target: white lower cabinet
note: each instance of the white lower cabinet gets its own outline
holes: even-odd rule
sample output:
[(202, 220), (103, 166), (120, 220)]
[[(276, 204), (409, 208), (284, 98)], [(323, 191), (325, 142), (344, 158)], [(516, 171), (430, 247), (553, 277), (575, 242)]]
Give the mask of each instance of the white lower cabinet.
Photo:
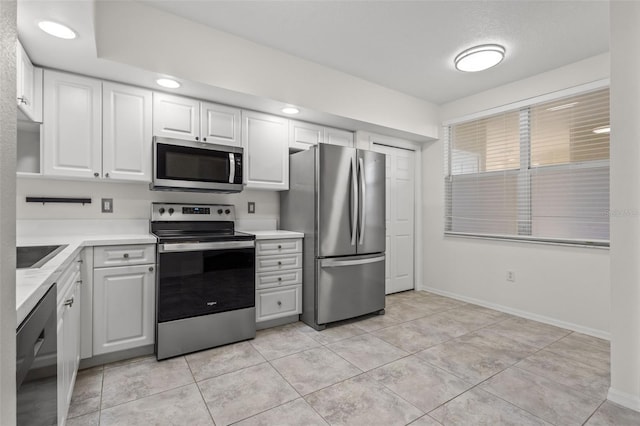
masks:
[(297, 319), (297, 315), (302, 313), (302, 238), (292, 239), (266, 239), (256, 241), (256, 321), (258, 326), (267, 321), (290, 317)]
[(58, 425), (65, 425), (68, 409), (70, 404), (80, 360), (80, 329), (81, 287), (82, 283), (78, 255), (61, 275), (57, 283), (57, 345), (58, 359), (57, 364), (58, 388), (57, 392), (58, 398)]
[(93, 356), (134, 348), (154, 343), (154, 317), (155, 263), (153, 264), (112, 267), (94, 268), (93, 280)]

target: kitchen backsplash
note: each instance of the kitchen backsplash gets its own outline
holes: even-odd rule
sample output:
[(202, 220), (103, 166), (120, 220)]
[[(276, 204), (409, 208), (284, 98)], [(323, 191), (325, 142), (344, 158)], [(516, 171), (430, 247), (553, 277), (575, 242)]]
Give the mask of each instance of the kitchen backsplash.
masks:
[[(236, 206), (237, 227), (275, 229), (279, 216), (279, 192), (248, 190), (235, 194), (214, 194), (179, 192), (150, 191), (147, 183), (87, 182), (33, 178), (17, 178), (17, 199), (16, 214), (18, 220), (39, 219), (149, 219), (151, 202), (214, 203), (232, 204)], [(55, 204), (28, 203), (24, 200), (28, 196), (65, 197), (88, 197), (92, 199), (92, 204)], [(113, 198), (113, 213), (101, 213), (101, 198)], [(255, 214), (249, 214), (247, 203), (255, 202)]]

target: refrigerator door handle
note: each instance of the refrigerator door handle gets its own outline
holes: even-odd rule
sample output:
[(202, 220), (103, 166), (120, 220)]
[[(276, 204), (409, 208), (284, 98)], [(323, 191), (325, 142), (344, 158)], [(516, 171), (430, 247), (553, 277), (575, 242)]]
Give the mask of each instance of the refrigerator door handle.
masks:
[(367, 264), (380, 262), (385, 260), (385, 255), (380, 255), (380, 256), (368, 258), (353, 260), (346, 260), (326, 259), (322, 260), (320, 266), (323, 268), (339, 267), (348, 266), (354, 266)]
[(363, 159), (359, 157), (358, 162), (359, 170), (358, 175), (360, 186), (360, 192), (363, 200), (359, 204), (360, 217), (359, 224), (360, 229), (359, 232), (359, 240), (358, 244), (362, 245), (364, 241), (365, 234), (366, 212), (366, 183), (364, 163)]
[(357, 226), (359, 207), (358, 191), (357, 178), (357, 171), (355, 159), (356, 158), (352, 158), (350, 166), (351, 170), (350, 176), (351, 182), (351, 244), (352, 246), (356, 245), (357, 233)]

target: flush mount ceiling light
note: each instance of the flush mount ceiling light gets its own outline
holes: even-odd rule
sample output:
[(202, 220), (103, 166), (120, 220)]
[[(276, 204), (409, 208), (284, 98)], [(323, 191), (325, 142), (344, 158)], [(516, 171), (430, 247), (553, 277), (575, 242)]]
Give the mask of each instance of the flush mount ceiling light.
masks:
[(602, 127), (598, 127), (592, 130), (593, 133), (599, 134), (603, 134), (610, 133), (610, 126), (600, 126)]
[(73, 30), (66, 26), (62, 24), (50, 21), (42, 21), (38, 23), (40, 29), (50, 35), (63, 39), (67, 39), (67, 40), (76, 38), (76, 34)]
[(292, 115), (297, 114), (300, 112), (298, 108), (290, 106), (288, 107), (282, 108), (282, 110), (281, 111), (286, 114)]
[(504, 58), (505, 54), (505, 49), (503, 46), (495, 44), (488, 44), (484, 45), (476, 46), (462, 52), (455, 57), (454, 62), (457, 69), (466, 72), (475, 72), (485, 70), (494, 66), (501, 62)]
[(160, 86), (165, 88), (174, 89), (178, 88), (182, 85), (179, 82), (172, 79), (165, 78), (161, 78), (156, 80), (156, 83)]

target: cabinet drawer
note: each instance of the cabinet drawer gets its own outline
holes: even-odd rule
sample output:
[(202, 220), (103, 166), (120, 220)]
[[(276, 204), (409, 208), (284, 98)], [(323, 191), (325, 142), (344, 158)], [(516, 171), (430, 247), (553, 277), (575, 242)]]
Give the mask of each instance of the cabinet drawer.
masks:
[(147, 245), (134, 245), (112, 246), (102, 246), (94, 248), (94, 267), (117, 266), (124, 266), (142, 264), (155, 263), (155, 245), (149, 244)]
[(282, 286), (300, 284), (302, 283), (302, 269), (296, 269), (294, 270), (287, 270), (276, 272), (262, 273), (256, 274), (256, 287), (257, 289)]
[(272, 256), (256, 257), (256, 273), (265, 272), (278, 271), (282, 270), (302, 268), (302, 253), (278, 256)]
[(263, 290), (257, 290), (256, 295), (256, 300), (257, 312), (256, 310), (257, 321), (264, 321), (297, 314), (301, 313), (302, 291), (301, 285), (297, 285), (289, 287)]
[(256, 241), (256, 256), (267, 255), (273, 255), (295, 253), (302, 253), (302, 239), (282, 239), (280, 240), (260, 240)]

